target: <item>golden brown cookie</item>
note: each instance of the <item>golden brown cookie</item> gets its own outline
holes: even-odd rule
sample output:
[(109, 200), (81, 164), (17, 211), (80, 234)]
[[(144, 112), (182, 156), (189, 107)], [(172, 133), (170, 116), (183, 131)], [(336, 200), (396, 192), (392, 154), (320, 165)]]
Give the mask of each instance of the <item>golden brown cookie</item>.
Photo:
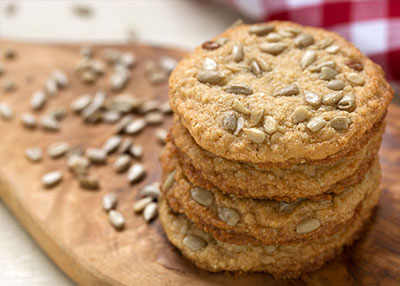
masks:
[(242, 199), (234, 196), (225, 194), (216, 188), (207, 190), (191, 183), (185, 176), (172, 143), (168, 143), (161, 157), (165, 178), (172, 173), (175, 181), (167, 188), (162, 188), (165, 199), (174, 210), (184, 214), (201, 228), (213, 235), (216, 239), (233, 244), (263, 243), (268, 244), (282, 244), (297, 241), (305, 241), (331, 235), (336, 232), (352, 218), (361, 202), (378, 187), (380, 180), (380, 169), (377, 157), (363, 180), (357, 184), (346, 187), (342, 193), (333, 195), (331, 200), (312, 201), (307, 199), (300, 199), (294, 202), (288, 203), (271, 200)]
[(373, 192), (361, 203), (352, 219), (333, 235), (305, 242), (295, 242), (285, 245), (239, 245), (226, 243), (216, 240), (210, 235), (197, 227), (194, 223), (190, 222), (184, 214), (177, 214), (170, 208), (165, 200), (161, 202), (159, 213), (160, 220), (167, 236), (171, 243), (177, 247), (182, 253), (186, 257), (198, 267), (212, 272), (225, 271), (267, 272), (278, 278), (295, 278), (306, 272), (315, 270), (322, 266), (325, 262), (341, 252), (344, 246), (349, 245), (357, 238), (363, 226), (370, 217), (374, 206), (378, 203), (380, 191), (379, 187)]
[(393, 95), (393, 91), (385, 80), (383, 71), (351, 44), (337, 34), (316, 28), (306, 27), (292, 23), (276, 21), (264, 24), (235, 26), (199, 47), (179, 63), (170, 78), (170, 105), (198, 144), (204, 149), (218, 156), (232, 160), (260, 163), (268, 162), (294, 164), (329, 158), (336, 159), (360, 147), (367, 142), (365, 134), (378, 122), (383, 120), (388, 105)]
[(178, 153), (186, 176), (194, 183), (205, 188), (212, 188), (216, 185), (222, 191), (239, 197), (270, 198), (289, 201), (304, 197), (318, 196), (326, 192), (341, 192), (344, 187), (358, 182), (362, 179), (380, 146), (381, 138), (384, 128), (384, 123), (375, 133), (366, 145), (358, 151), (333, 163), (316, 165), (302, 164), (292, 166), (288, 168), (263, 168), (254, 164), (229, 160), (214, 155), (206, 151), (196, 144), (194, 140), (175, 115), (171, 139), (179, 149)]

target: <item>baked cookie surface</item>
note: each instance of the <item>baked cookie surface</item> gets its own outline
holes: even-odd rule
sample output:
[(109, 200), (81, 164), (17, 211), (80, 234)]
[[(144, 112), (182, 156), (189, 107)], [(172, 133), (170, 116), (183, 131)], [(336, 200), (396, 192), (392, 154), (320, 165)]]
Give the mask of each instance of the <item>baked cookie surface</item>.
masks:
[(393, 94), (392, 90), (384, 78), (381, 68), (372, 62), (351, 44), (336, 34), (320, 29), (302, 26), (286, 22), (272, 22), (258, 25), (241, 25), (230, 29), (212, 40), (202, 45), (180, 62), (170, 78), (170, 104), (175, 113), (180, 116), (182, 123), (201, 147), (214, 154), (228, 159), (258, 163), (267, 162), (284, 162), (299, 163), (308, 160), (321, 160), (335, 154), (343, 154), (351, 146), (356, 146), (366, 132), (372, 128), (374, 124), (383, 118)]

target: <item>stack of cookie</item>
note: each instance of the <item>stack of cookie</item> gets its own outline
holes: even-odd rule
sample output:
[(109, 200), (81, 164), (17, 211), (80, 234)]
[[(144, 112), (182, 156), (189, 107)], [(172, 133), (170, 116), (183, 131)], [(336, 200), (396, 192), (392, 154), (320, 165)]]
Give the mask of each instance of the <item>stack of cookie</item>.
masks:
[(295, 277), (317, 268), (353, 241), (371, 214), (379, 199), (380, 167), (377, 153), (380, 146), (387, 107), (393, 95), (381, 69), (352, 45), (335, 33), (287, 22), (271, 22), (263, 24), (236, 26), (202, 45), (180, 62), (170, 78), (170, 101), (174, 114), (174, 122), (161, 159), (164, 173), (162, 189), (164, 197), (160, 210), (160, 218), (168, 238), (185, 256), (199, 267), (211, 271), (261, 271), (270, 273), (277, 277)]

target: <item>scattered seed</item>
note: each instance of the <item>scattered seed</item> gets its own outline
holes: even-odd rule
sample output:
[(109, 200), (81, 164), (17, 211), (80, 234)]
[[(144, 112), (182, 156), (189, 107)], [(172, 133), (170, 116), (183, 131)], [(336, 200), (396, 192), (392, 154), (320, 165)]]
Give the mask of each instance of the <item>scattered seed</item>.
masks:
[(63, 119), (66, 115), (67, 111), (66, 110), (63, 106), (52, 106), (46, 113), (46, 115), (52, 117), (57, 120), (59, 121)]
[(145, 186), (140, 190), (140, 194), (145, 197), (149, 197), (153, 198), (157, 200), (159, 199), (161, 195), (159, 183), (157, 182)]
[(139, 113), (145, 114), (146, 113), (151, 111), (158, 110), (160, 106), (160, 102), (157, 100), (149, 100), (142, 103), (139, 109)]
[(144, 150), (142, 146), (138, 144), (136, 144), (132, 145), (129, 149), (129, 153), (135, 158), (136, 158), (140, 159), (143, 155)]
[(93, 115), (96, 114), (103, 105), (106, 98), (106, 94), (102, 91), (101, 91), (96, 92), (96, 93), (88, 106), (82, 110), (82, 116), (86, 122), (93, 123), (97, 121), (93, 121)]
[(176, 170), (173, 170), (173, 171), (169, 173), (166, 177), (164, 182), (162, 186), (162, 191), (165, 192), (171, 187), (175, 180), (175, 178)]
[(168, 76), (163, 70), (162, 72), (158, 71), (154, 71), (148, 75), (148, 79), (150, 82), (151, 83), (155, 85), (157, 84), (161, 84), (167, 81), (168, 77)]
[(57, 158), (66, 154), (69, 149), (69, 144), (65, 142), (58, 142), (54, 143), (48, 147), (48, 155), (52, 158)]
[(203, 63), (203, 68), (204, 70), (215, 71), (217, 70), (217, 63), (212, 59), (208, 57), (206, 57)]
[(300, 48), (303, 48), (308, 46), (314, 43), (314, 37), (310, 34), (299, 34), (294, 40), (295, 45)]
[(346, 62), (346, 65), (351, 68), (357, 71), (361, 71), (363, 70), (363, 66), (361, 62), (357, 60), (350, 60)]
[(337, 130), (346, 130), (348, 127), (350, 122), (348, 118), (344, 116), (335, 116), (331, 121), (331, 126)]
[(323, 96), (322, 103), (325, 105), (335, 105), (343, 96), (343, 92), (339, 91), (341, 92), (331, 93), (327, 94)]
[(240, 44), (235, 44), (237, 45), (233, 45), (232, 49), (232, 53), (233, 59), (235, 62), (239, 62), (243, 60), (244, 58), (244, 53), (243, 46)]
[(53, 117), (45, 115), (40, 120), (41, 127), (46, 131), (52, 132), (56, 132), (60, 130), (60, 125), (58, 121)]
[(307, 127), (310, 131), (315, 132), (320, 130), (324, 127), (325, 127), (327, 122), (322, 118), (320, 117), (314, 117), (307, 123)]
[(120, 230), (124, 228), (125, 222), (124, 216), (119, 212), (114, 210), (110, 210), (108, 214), (109, 214), (109, 221), (114, 228), (118, 230)]
[(340, 46), (336, 45), (331, 45), (326, 48), (325, 49), (328, 53), (333, 54), (337, 53), (340, 49)]
[(85, 58), (92, 58), (93, 56), (93, 50), (89, 47), (82, 47), (80, 50), (80, 55)]
[(118, 112), (127, 113), (132, 111), (136, 111), (142, 104), (142, 101), (130, 94), (123, 94), (113, 97), (105, 102), (104, 106), (106, 109)]
[(276, 96), (289, 96), (296, 95), (300, 93), (299, 87), (295, 84), (291, 84), (277, 91), (272, 95)]
[(260, 67), (258, 63), (256, 62), (258, 61), (253, 60), (250, 65), (251, 72), (257, 77), (261, 77), (262, 76), (262, 72)]
[(321, 104), (321, 98), (315, 93), (309, 91), (305, 91), (304, 96), (306, 102), (314, 107), (319, 107)]
[(137, 62), (136, 56), (132, 53), (128, 52), (125, 52), (120, 56), (119, 63), (123, 65), (124, 67), (128, 68), (132, 68)]
[(256, 128), (244, 128), (243, 130), (245, 134), (246, 134), (249, 139), (255, 143), (262, 143), (265, 139), (265, 133), (262, 131)]
[(146, 206), (152, 202), (153, 202), (153, 198), (151, 197), (145, 197), (137, 201), (133, 204), (133, 211), (136, 213), (142, 213)]
[(239, 221), (240, 220), (240, 216), (238, 212), (235, 210), (230, 208), (222, 207), (218, 207), (217, 209), (218, 213), (218, 217), (223, 221), (227, 223), (227, 224), (231, 226), (235, 226)]
[(338, 101), (337, 107), (340, 109), (345, 110), (350, 112), (354, 110), (356, 105), (355, 106), (355, 102), (354, 95), (352, 94), (345, 94), (342, 99)]
[(162, 112), (157, 111), (153, 111), (148, 113), (147, 113), (144, 118), (147, 123), (148, 124), (153, 125), (162, 123), (164, 120), (164, 116)]
[(154, 219), (157, 215), (158, 211), (158, 207), (157, 203), (153, 202), (151, 202), (144, 208), (143, 213), (144, 220), (147, 222), (149, 222)]
[(165, 144), (166, 142), (166, 140), (168, 133), (165, 129), (158, 128), (155, 132), (156, 137), (159, 143), (161, 144)]
[(17, 55), (17, 54), (15, 49), (11, 47), (7, 47), (4, 51), (4, 58), (8, 59), (9, 60), (15, 59)]
[(146, 127), (146, 120), (140, 118), (132, 121), (125, 126), (124, 131), (127, 134), (136, 134), (138, 133)]
[(307, 50), (302, 57), (301, 62), (301, 67), (303, 70), (309, 66), (316, 60), (317, 56), (316, 52), (311, 50)]
[(260, 36), (262, 36), (266, 35), (274, 30), (274, 26), (273, 26), (266, 24), (262, 24), (258, 25), (255, 25), (251, 26), (248, 30), (249, 34)]
[(95, 164), (103, 164), (106, 162), (107, 154), (105, 150), (96, 148), (88, 148), (86, 151), (86, 155), (91, 162)]
[(34, 128), (36, 127), (37, 122), (36, 118), (33, 114), (29, 113), (23, 113), (21, 116), (21, 121), (24, 127), (33, 129)]
[(170, 74), (175, 68), (177, 64), (177, 61), (174, 59), (168, 56), (164, 56), (160, 58), (159, 63), (161, 68), (168, 74)]
[(300, 234), (303, 234), (311, 232), (319, 228), (321, 224), (320, 224), (319, 220), (315, 219), (305, 219), (296, 226), (296, 232)]
[(8, 104), (4, 103), (0, 103), (0, 117), (4, 119), (5, 120), (10, 120), (14, 117), (14, 113), (12, 109)]
[(71, 104), (71, 108), (74, 112), (78, 113), (85, 109), (91, 102), (91, 96), (88, 94), (81, 96), (72, 102), (74, 103)]
[(322, 67), (321, 70), (320, 78), (323, 80), (329, 80), (334, 79), (337, 74), (337, 71), (329, 67)]
[(189, 248), (193, 251), (199, 251), (203, 249), (207, 246), (207, 242), (201, 238), (197, 236), (193, 235), (186, 235), (183, 240), (183, 244)]
[(197, 76), (198, 81), (202, 83), (218, 84), (220, 82), (225, 79), (225, 75), (223, 73), (211, 70), (206, 70), (204, 71), (200, 71)]
[(195, 188), (191, 188), (191, 195), (192, 199), (196, 201), (198, 203), (203, 206), (211, 206), (214, 200), (214, 198), (213, 194), (209, 191), (203, 188), (197, 187), (193, 187)]
[(82, 73), (80, 79), (81, 77), (82, 82), (86, 84), (90, 84), (95, 82), (97, 78), (96, 73), (92, 70), (87, 70)]
[(253, 126), (257, 125), (259, 124), (261, 120), (264, 115), (264, 111), (263, 109), (259, 109), (257, 110), (252, 110), (250, 114), (250, 121)]
[(243, 129), (244, 125), (244, 121), (243, 117), (238, 117), (237, 122), (236, 128), (233, 134), (233, 135), (237, 136), (242, 129)]
[(317, 65), (312, 66), (309, 70), (312, 72), (320, 72), (323, 66), (324, 67), (328, 67), (334, 69), (336, 65), (337, 64), (333, 61), (328, 61), (321, 63)]
[(115, 91), (119, 91), (123, 89), (127, 83), (128, 79), (128, 77), (126, 74), (120, 73), (115, 73), (117, 74), (113, 74), (110, 78), (110, 83), (111, 89)]
[(122, 140), (120, 136), (114, 135), (107, 139), (107, 140), (104, 144), (102, 149), (107, 153), (105, 154), (110, 154), (116, 151), (120, 145)]
[(41, 161), (43, 157), (43, 153), (41, 148), (39, 147), (29, 147), (31, 148), (26, 148), (24, 153), (25, 153), (26, 158), (32, 162), (39, 162)]
[(97, 190), (99, 187), (99, 181), (97, 177), (86, 175), (82, 175), (84, 176), (79, 176), (79, 183), (80, 187), (85, 189), (92, 190)]
[(43, 108), (46, 102), (47, 98), (46, 99), (46, 94), (42, 91), (37, 91), (32, 95), (30, 103), (32, 109), (35, 110), (39, 110)]
[(112, 192), (108, 193), (103, 196), (102, 205), (104, 210), (109, 211), (113, 209), (114, 209), (117, 204), (118, 200), (116, 193)]
[(338, 91), (338, 90), (342, 90), (345, 86), (345, 85), (344, 81), (340, 80), (332, 80), (328, 82), (327, 87), (330, 89)]
[(265, 116), (263, 126), (266, 133), (271, 134), (275, 133), (277, 130), (278, 124), (276, 120), (271, 116)]
[(292, 119), (293, 123), (297, 124), (298, 123), (305, 121), (309, 116), (310, 115), (308, 109), (304, 106), (300, 106), (299, 108), (298, 106), (292, 114)]
[(362, 76), (356, 73), (350, 73), (346, 74), (347, 81), (349, 81), (352, 86), (360, 86), (364, 85), (365, 80), (364, 79)]
[(89, 159), (78, 154), (73, 154), (75, 155), (68, 156), (67, 163), (67, 165), (72, 172), (77, 175), (85, 175), (90, 165), (90, 163)]
[(45, 89), (46, 94), (52, 97), (56, 95), (58, 91), (58, 88), (57, 83), (54, 79), (50, 79), (46, 81), (44, 89)]
[(132, 165), (128, 171), (128, 176), (127, 174), (128, 181), (132, 184), (137, 182), (141, 180), (145, 176), (146, 172), (144, 166), (140, 163), (136, 163)]
[(58, 87), (63, 88), (67, 87), (69, 83), (69, 81), (66, 75), (63, 71), (59, 70), (54, 70), (52, 74), (52, 78), (54, 79), (58, 86)]
[(16, 84), (13, 80), (7, 79), (5, 79), (3, 84), (2, 86), (2, 90), (3, 88), (4, 92), (10, 93), (15, 91), (17, 89), (17, 85)]
[(106, 67), (104, 63), (104, 62), (98, 60), (95, 60), (91, 61), (91, 66), (92, 72), (96, 73), (96, 75), (103, 75), (105, 73)]
[(42, 182), (45, 188), (51, 188), (55, 186), (60, 183), (63, 177), (62, 173), (59, 171), (51, 171), (53, 172), (46, 173), (42, 178)]
[(243, 105), (239, 100), (234, 100), (233, 106), (232, 106), (234, 110), (235, 110), (243, 114), (250, 114), (250, 110)]
[(172, 110), (170, 106), (169, 101), (165, 101), (165, 102), (159, 105), (159, 110), (165, 114), (171, 114), (172, 112)]
[(119, 154), (127, 153), (133, 142), (132, 141), (130, 138), (125, 138), (122, 142), (118, 151)]
[(214, 41), (207, 41), (202, 44), (202, 48), (206, 50), (214, 50), (220, 47), (221, 45)]
[(278, 42), (282, 40), (282, 36), (277, 33), (271, 32), (273, 33), (269, 33), (266, 38), (267, 41), (272, 42)]
[(114, 132), (118, 134), (123, 132), (125, 128), (132, 120), (132, 116), (130, 115), (125, 115), (114, 127)]
[(111, 110), (110, 110), (103, 113), (102, 114), (102, 121), (106, 123), (111, 123), (109, 124), (116, 123), (121, 118), (121, 114), (119, 112)]
[(127, 170), (129, 167), (131, 161), (131, 157), (129, 155), (125, 154), (120, 154), (116, 159), (114, 163), (114, 169), (117, 173), (121, 173)]
[(263, 43), (264, 44), (261, 44), (260, 49), (263, 53), (264, 52), (274, 55), (277, 55), (281, 53), (287, 48), (287, 44), (283, 43)]

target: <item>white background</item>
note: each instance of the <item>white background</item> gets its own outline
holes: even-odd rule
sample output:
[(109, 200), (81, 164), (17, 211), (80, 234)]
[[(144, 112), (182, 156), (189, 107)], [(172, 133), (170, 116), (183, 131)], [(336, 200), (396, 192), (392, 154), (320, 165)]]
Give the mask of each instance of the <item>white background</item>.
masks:
[[(60, 42), (126, 42), (129, 29), (135, 29), (138, 41), (190, 49), (222, 31), (240, 17), (234, 12), (204, 0), (134, 0), (117, 1), (113, 0), (89, 1), (79, 1), (93, 8), (93, 13), (91, 17), (84, 18), (75, 16), (72, 7), (77, 1), (57, 0), (40, 1), (36, 0), (16, 1), (0, 0), (0, 38), (35, 41)], [(36, 245), (0, 201), (0, 286), (59, 286), (74, 285), (46, 256)], [(6, 7), (11, 2), (16, 3), (17, 10), (14, 16), (6, 16), (4, 12)]]

